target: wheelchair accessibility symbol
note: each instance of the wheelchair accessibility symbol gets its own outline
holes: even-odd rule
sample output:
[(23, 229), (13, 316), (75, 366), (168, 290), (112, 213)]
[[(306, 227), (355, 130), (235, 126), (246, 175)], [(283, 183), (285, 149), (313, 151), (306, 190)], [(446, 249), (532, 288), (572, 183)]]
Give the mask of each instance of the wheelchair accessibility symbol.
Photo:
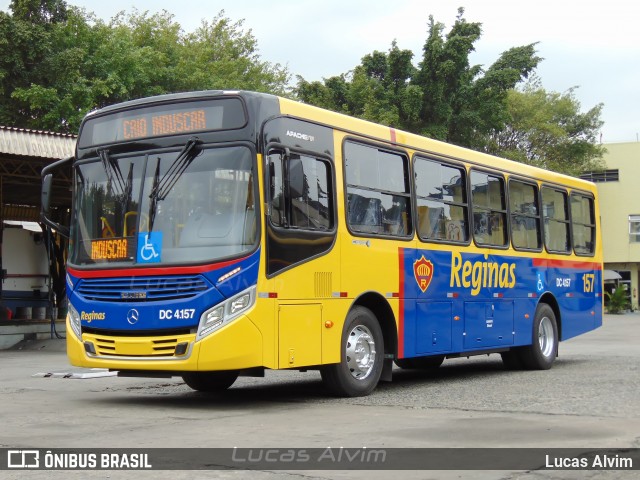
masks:
[(162, 232), (146, 232), (138, 234), (137, 263), (157, 263), (161, 261), (162, 236)]

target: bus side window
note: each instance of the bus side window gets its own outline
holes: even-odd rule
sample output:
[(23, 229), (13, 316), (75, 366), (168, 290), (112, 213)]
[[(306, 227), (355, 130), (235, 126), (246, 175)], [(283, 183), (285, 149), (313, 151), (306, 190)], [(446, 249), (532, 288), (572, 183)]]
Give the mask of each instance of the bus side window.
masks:
[(576, 254), (581, 255), (593, 255), (595, 248), (595, 217), (593, 199), (584, 195), (573, 193), (571, 195), (571, 213), (572, 231), (573, 247)]
[(349, 224), (359, 231), (373, 233), (382, 233), (381, 227), (382, 227), (381, 213), (382, 207), (379, 199), (353, 193), (348, 193), (348, 218)]
[(570, 249), (570, 233), (569, 214), (567, 198), (567, 192), (548, 187), (542, 187), (542, 194), (544, 226), (544, 234), (546, 249), (552, 252), (569, 253)]
[(408, 158), (400, 153), (389, 151), (373, 146), (347, 141), (344, 147), (345, 172), (347, 187), (347, 223), (353, 232), (369, 235), (401, 236), (406, 237), (412, 234), (409, 170)]
[(271, 153), (269, 158), (271, 222), (275, 226), (286, 228), (327, 231), (333, 229), (333, 213), (330, 168), (328, 162), (305, 155), (291, 154), (287, 157), (279, 153)]
[(512, 243), (515, 248), (528, 249), (541, 249), (542, 245), (540, 218), (540, 210), (538, 206), (538, 189), (537, 185), (522, 182), (517, 180), (511, 179), (509, 183), (509, 203), (511, 219), (511, 227)]
[(414, 172), (418, 219), (418, 233), (421, 240), (431, 240), (464, 243), (468, 243), (468, 212), (466, 188), (466, 171), (462, 167), (447, 165), (435, 160), (416, 157), (414, 164)]
[(283, 213), (284, 209), (283, 171), (282, 164), (282, 155), (274, 153), (269, 156), (269, 164), (270, 184), (269, 188), (270, 196), (270, 214), (271, 222), (276, 226), (285, 226)]
[(471, 174), (473, 221), (474, 239), (479, 245), (507, 246), (506, 200), (504, 179), (500, 176), (472, 170)]

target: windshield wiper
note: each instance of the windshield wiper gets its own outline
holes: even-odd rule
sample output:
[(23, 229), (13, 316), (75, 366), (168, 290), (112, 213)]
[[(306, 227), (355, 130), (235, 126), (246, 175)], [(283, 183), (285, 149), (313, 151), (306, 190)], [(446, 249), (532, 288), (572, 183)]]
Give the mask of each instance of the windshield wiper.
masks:
[(119, 192), (117, 193), (125, 193), (125, 188), (124, 179), (121, 172), (117, 161), (111, 158), (107, 149), (102, 149), (98, 151), (100, 157), (107, 176), (107, 190), (109, 190), (114, 182), (115, 177), (117, 188), (118, 186)]
[(132, 198), (133, 180), (133, 169), (134, 165), (131, 162), (124, 191), (124, 196), (125, 212), (129, 211), (130, 206)]
[(152, 193), (150, 196), (149, 216), (149, 232), (153, 231), (152, 230), (155, 217), (158, 198), (158, 196), (153, 194), (157, 190), (159, 182), (160, 172), (160, 158), (158, 158), (155, 172), (154, 177), (152, 189)]
[(157, 200), (164, 200), (178, 180), (193, 160), (199, 154), (199, 149), (196, 148), (200, 141), (197, 137), (191, 137), (187, 142), (182, 150), (167, 171), (153, 188), (150, 194), (151, 199), (157, 196)]
[(149, 196), (150, 200), (149, 223), (149, 232), (152, 231), (156, 210), (157, 202), (165, 199), (186, 169), (200, 152), (198, 146), (201, 140), (197, 137), (191, 137), (187, 142), (183, 148), (164, 175), (160, 179), (160, 159), (158, 159), (152, 189)]

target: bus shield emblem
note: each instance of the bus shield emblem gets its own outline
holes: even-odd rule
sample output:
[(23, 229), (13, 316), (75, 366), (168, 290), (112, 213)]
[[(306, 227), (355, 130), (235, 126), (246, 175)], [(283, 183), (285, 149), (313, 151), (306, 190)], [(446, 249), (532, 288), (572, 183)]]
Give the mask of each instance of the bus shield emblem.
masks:
[(433, 265), (431, 261), (425, 259), (424, 255), (422, 255), (421, 259), (414, 262), (413, 271), (414, 269), (414, 276), (419, 287), (423, 293), (426, 291), (430, 284), (433, 276)]

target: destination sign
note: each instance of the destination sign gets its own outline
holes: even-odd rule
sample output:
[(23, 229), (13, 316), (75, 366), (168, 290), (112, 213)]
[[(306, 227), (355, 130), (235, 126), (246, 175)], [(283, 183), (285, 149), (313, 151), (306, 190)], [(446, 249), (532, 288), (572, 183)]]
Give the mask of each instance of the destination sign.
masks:
[(97, 239), (91, 240), (91, 260), (101, 260), (114, 261), (127, 260), (131, 258), (131, 256), (128, 252), (129, 244), (129, 240), (126, 238), (110, 238), (106, 239)]
[(188, 134), (195, 132), (224, 130), (242, 128), (246, 123), (246, 117), (243, 105), (239, 98), (216, 98), (218, 99), (146, 106), (88, 118), (82, 126), (78, 142), (80, 149), (92, 146), (171, 135)]
[(199, 110), (189, 111), (166, 114), (154, 115), (149, 118), (145, 117), (141, 117), (122, 121), (122, 137), (125, 139), (132, 139), (143, 138), (151, 136), (165, 135), (198, 131), (207, 129), (207, 120), (205, 110)]

